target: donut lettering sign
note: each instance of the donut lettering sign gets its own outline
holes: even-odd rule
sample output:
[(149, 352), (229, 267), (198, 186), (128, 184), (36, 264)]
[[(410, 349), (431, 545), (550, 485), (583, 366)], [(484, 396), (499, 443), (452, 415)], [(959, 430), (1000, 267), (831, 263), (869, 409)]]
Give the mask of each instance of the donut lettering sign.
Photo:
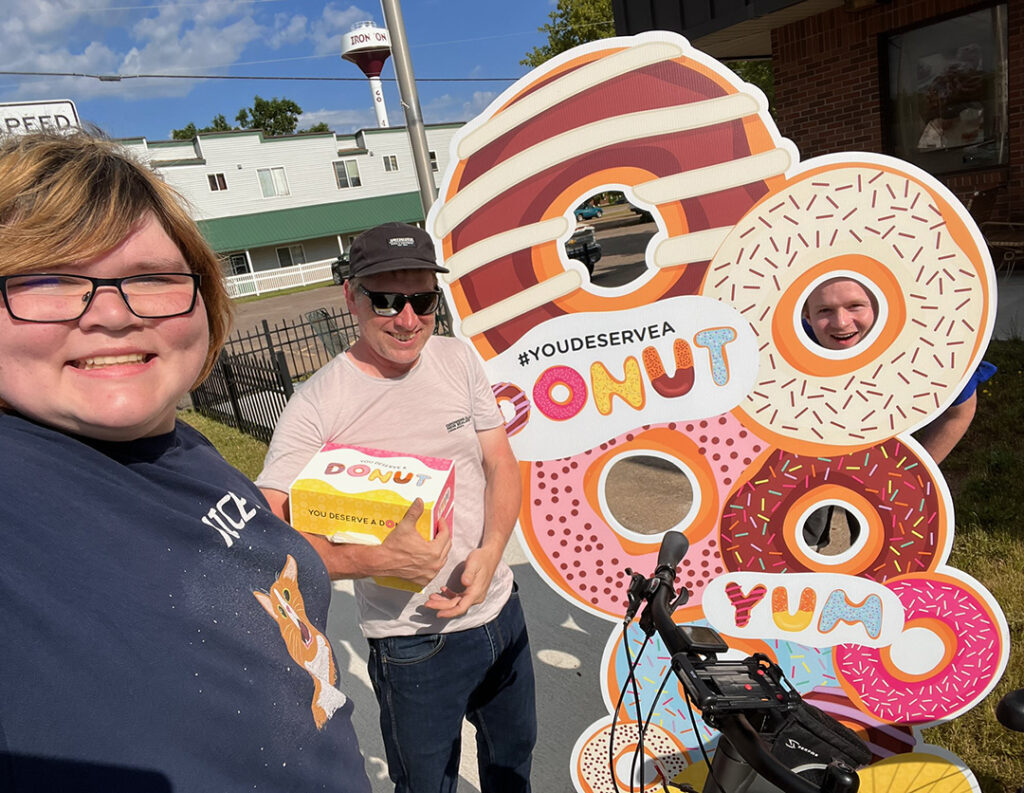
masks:
[[(972, 774), (945, 750), (922, 743), (921, 727), (954, 718), (977, 704), (996, 684), (1007, 662), (1008, 634), (1001, 608), (977, 581), (947, 564), (956, 521), (941, 471), (910, 434), (934, 419), (956, 398), (980, 362), (994, 323), (995, 280), (986, 247), (971, 217), (943, 184), (906, 162), (876, 154), (846, 153), (802, 161), (794, 145), (779, 134), (759, 91), (673, 33), (651, 33), (593, 42), (557, 56), (510, 87), (453, 139), (451, 164), (427, 223), (449, 273), (442, 278), (458, 333), (480, 353), (520, 461), (525, 494), (518, 524), (535, 569), (565, 599), (611, 623), (598, 686), (608, 713), (579, 736), (571, 763), (573, 785), (583, 793), (630, 789), (637, 697), (661, 718), (643, 742), (648, 761), (679, 781), (699, 782), (698, 736), (713, 742), (710, 730), (692, 733), (677, 684), (660, 685), (665, 669), (662, 648), (648, 649), (634, 691), (614, 710), (627, 673), (624, 642), (640, 641), (633, 627), (624, 637), (616, 625), (626, 610), (627, 568), (653, 570), (661, 538), (626, 527), (608, 506), (609, 471), (638, 456), (677, 468), (691, 483), (693, 502), (674, 526), (691, 540), (679, 577), (693, 595), (675, 619), (713, 624), (737, 652), (765, 652), (779, 663), (803, 696), (857, 731), (870, 744), (876, 760), (861, 776), (874, 790), (907, 773), (922, 779), (938, 770), (967, 790), (979, 790)], [(609, 189), (619, 191), (656, 220), (642, 274), (623, 286), (602, 287), (564, 252), (580, 202)], [(853, 283), (872, 321), (828, 332), (811, 313), (821, 295)], [(828, 555), (807, 533), (824, 506), (846, 513), (851, 543)]]

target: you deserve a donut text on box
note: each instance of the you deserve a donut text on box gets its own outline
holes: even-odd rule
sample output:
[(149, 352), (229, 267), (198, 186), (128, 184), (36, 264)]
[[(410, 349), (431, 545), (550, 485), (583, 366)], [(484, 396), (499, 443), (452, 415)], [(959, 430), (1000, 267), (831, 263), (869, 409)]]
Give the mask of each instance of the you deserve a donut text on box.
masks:
[[(436, 536), (440, 520), (451, 528), (454, 500), (454, 463), (450, 460), (347, 445), (328, 443), (310, 461), (290, 486), (290, 510), (292, 526), (301, 531), (322, 535), (333, 542), (378, 545), (393, 530), (416, 498), (422, 499), (425, 509), (416, 524), (417, 531), (428, 541)], [(405, 579), (392, 577), (374, 577), (380, 585), (419, 592), (423, 588)]]

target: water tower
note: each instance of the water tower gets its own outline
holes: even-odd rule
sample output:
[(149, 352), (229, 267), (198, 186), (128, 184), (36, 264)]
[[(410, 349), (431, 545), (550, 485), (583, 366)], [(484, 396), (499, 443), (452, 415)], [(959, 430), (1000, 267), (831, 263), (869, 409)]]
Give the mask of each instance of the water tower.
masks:
[(358, 22), (342, 37), (341, 54), (342, 58), (356, 64), (369, 80), (378, 126), (384, 128), (389, 126), (380, 77), (384, 64), (390, 54), (390, 39), (387, 29), (377, 27), (373, 21)]

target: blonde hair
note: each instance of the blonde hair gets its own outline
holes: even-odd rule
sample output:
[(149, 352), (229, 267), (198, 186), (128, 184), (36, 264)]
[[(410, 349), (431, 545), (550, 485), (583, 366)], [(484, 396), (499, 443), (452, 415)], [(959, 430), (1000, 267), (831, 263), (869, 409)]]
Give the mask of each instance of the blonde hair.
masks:
[(150, 168), (136, 160), (127, 150), (95, 129), (64, 134), (49, 132), (0, 136), (0, 274), (58, 271), (62, 265), (91, 260), (122, 242), (147, 213), (152, 213), (180, 250), (191, 271), (201, 276), (200, 293), (205, 304), (210, 338), (206, 361), (196, 385), (209, 375), (230, 328), (232, 305), (225, 289), (220, 262), (185, 209), (183, 199)]

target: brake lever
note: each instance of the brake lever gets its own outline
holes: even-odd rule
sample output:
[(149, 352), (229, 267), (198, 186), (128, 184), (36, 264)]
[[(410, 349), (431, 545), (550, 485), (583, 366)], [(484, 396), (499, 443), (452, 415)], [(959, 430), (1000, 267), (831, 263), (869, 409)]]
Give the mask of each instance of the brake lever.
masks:
[(627, 567), (625, 571), (631, 578), (627, 593), (628, 605), (626, 612), (624, 616), (623, 625), (627, 626), (631, 623), (644, 600), (644, 591), (647, 580), (644, 576)]

